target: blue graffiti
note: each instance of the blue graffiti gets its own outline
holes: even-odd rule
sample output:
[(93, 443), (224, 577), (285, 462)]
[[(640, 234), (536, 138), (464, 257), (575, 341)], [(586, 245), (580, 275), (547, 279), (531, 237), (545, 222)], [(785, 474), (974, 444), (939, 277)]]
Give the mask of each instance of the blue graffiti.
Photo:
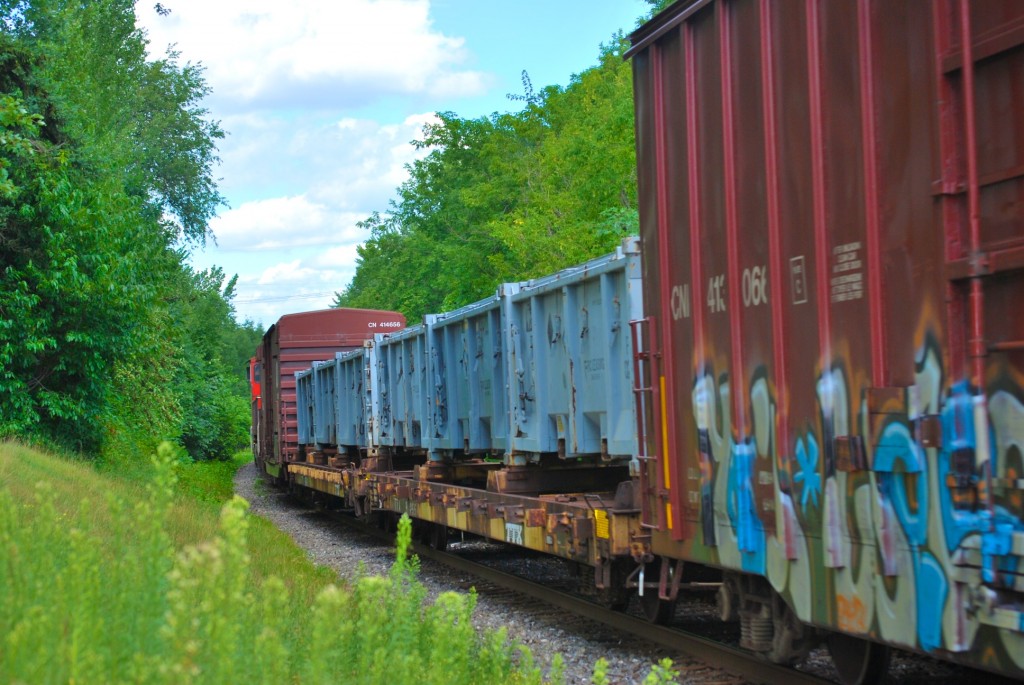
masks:
[[(940, 488), (941, 509), (947, 546), (952, 553), (969, 534), (976, 533), (981, 536), (982, 580), (991, 585), (999, 580), (996, 574), (1004, 574), (1007, 567), (1006, 559), (1011, 556), (1013, 533), (1024, 528), (1019, 518), (1006, 511), (1003, 506), (994, 506), (991, 511), (979, 502), (968, 508), (957, 508), (949, 487)], [(943, 437), (949, 436), (939, 453), (937, 472), (939, 483), (968, 478), (975, 484), (982, 475), (974, 465), (978, 443), (974, 418), (976, 398), (970, 394), (966, 381), (953, 386), (950, 399), (942, 411)], [(998, 454), (994, 451), (989, 457), (989, 468), (993, 473), (998, 470)], [(957, 456), (966, 460), (966, 465), (955, 463)], [(995, 444), (994, 436), (990, 436), (988, 444)]]
[(923, 553), (916, 560), (917, 594), (917, 605), (918, 611), (917, 622), (920, 645), (925, 651), (933, 651), (942, 645), (942, 613), (946, 604), (949, 585), (941, 565), (930, 553)]
[[(943, 444), (938, 456), (937, 475), (939, 484), (946, 484), (950, 475), (954, 473), (953, 462), (954, 453), (966, 453), (973, 461), (976, 441), (973, 413), (973, 398), (968, 392), (967, 382), (960, 382), (953, 386), (951, 396), (941, 412)], [(940, 507), (947, 546), (950, 552), (954, 552), (963, 538), (969, 534), (990, 529), (988, 510), (961, 510), (956, 507), (949, 487), (939, 487)]]
[(884, 430), (876, 448), (873, 467), (878, 475), (878, 485), (881, 496), (891, 502), (896, 515), (910, 542), (918, 546), (924, 545), (927, 539), (928, 481), (923, 477), (916, 478), (916, 508), (911, 505), (907, 490), (907, 479), (897, 473), (921, 473), (924, 468), (924, 454), (904, 423), (891, 423)]
[(743, 570), (764, 575), (766, 568), (766, 538), (763, 524), (757, 515), (752, 484), (756, 454), (753, 444), (732, 444), (732, 457), (730, 461), (728, 509), (729, 515), (737, 534)]
[(802, 439), (797, 439), (796, 450), (796, 458), (801, 468), (793, 477), (795, 483), (803, 483), (801, 498), (801, 507), (805, 514), (809, 499), (814, 507), (818, 507), (818, 496), (821, 491), (821, 477), (818, 471), (818, 465), (819, 451), (816, 439), (813, 434), (808, 434), (807, 439), (807, 445), (806, 449)]

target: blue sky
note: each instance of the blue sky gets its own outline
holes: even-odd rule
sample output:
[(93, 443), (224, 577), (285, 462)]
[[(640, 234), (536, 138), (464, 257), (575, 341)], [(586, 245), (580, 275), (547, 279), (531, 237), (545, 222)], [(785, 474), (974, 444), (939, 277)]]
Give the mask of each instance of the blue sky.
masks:
[(355, 223), (385, 208), (416, 154), (410, 143), (436, 111), (450, 110), (466, 118), (519, 109), (506, 95), (523, 93), (520, 76), (526, 69), (536, 90), (551, 84), (566, 85), (572, 76), (596, 64), (599, 48), (619, 30), (629, 33), (649, 8), (643, 0), (519, 0), (513, 3), (466, 0), (295, 0), (285, 3), (262, 0), (162, 0), (170, 15), (157, 16), (152, 0), (137, 3), (138, 22), (149, 34), (151, 54), (159, 56), (173, 43), (183, 62), (202, 63), (213, 91), (204, 104), (229, 134), (220, 146), (221, 163), (215, 172), (228, 203), (211, 224), (217, 241), (191, 258), (197, 269), (217, 265), (240, 277), (235, 302), (239, 318), (271, 324), (283, 314), (326, 307), (354, 274), (356, 246), (368, 236)]

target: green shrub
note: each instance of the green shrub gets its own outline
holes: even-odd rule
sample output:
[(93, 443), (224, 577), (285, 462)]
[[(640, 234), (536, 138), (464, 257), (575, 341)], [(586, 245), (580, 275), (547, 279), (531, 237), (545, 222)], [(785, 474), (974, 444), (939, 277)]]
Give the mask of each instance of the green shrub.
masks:
[(407, 557), (411, 525), (403, 520), (396, 562), (388, 577), (362, 577), (350, 588), (327, 587), (310, 602), (275, 577), (262, 582), (254, 579), (246, 540), (249, 524), (246, 502), (236, 497), (222, 507), (218, 532), (209, 541), (176, 549), (170, 531), (178, 526), (174, 468), (178, 451), (166, 443), (159, 448), (156, 475), (136, 502), (111, 495), (99, 504), (85, 500), (72, 505), (44, 477), (31, 496), (16, 495), (8, 476), (15, 468), (0, 461), (0, 627), (0, 682), (127, 682), (168, 683), (397, 682), (540, 682), (519, 677), (504, 634), (478, 637), (469, 622), (475, 597), (447, 592), (431, 605), (424, 604), (425, 591), (416, 578), (417, 560)]
[[(302, 570), (311, 566), (296, 547), (275, 546), (262, 518), (249, 518), (245, 501), (235, 496), (222, 507), (215, 528), (203, 521), (226, 494), (231, 472), (216, 464), (181, 463), (180, 450), (165, 442), (159, 447), (155, 474), (146, 485), (104, 477), (81, 464), (45, 456), (6, 442), (0, 445), (0, 682), (51, 683), (366, 683), (513, 683), (517, 685), (563, 682), (563, 664), (557, 656), (546, 678), (525, 647), (510, 644), (504, 630), (481, 635), (471, 625), (476, 595), (444, 592), (431, 604), (418, 577), (418, 558), (410, 556), (411, 522), (405, 515), (400, 522), (395, 561), (387, 577), (360, 577), (347, 588), (324, 582), (330, 574)], [(661, 664), (650, 682), (672, 682), (671, 662)], [(250, 558), (250, 526), (261, 536)], [(82, 499), (81, 492), (108, 492), (95, 501)], [(595, 682), (607, 682), (604, 665), (595, 670)], [(267, 573), (269, 565), (285, 575), (283, 580)], [(178, 484), (176, 469), (187, 477)], [(206, 541), (182, 545), (180, 540)]]

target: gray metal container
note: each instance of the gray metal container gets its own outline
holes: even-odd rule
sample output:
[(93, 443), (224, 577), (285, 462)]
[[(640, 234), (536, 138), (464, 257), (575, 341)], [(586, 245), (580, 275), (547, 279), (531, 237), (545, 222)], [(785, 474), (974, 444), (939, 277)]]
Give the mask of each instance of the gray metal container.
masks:
[(316, 443), (322, 445), (337, 445), (337, 429), (334, 409), (336, 393), (337, 359), (343, 353), (336, 353), (336, 358), (332, 360), (314, 363), (312, 367), (313, 429), (313, 436)]
[(370, 400), (370, 387), (368, 383), (367, 372), (372, 348), (364, 346), (364, 348), (345, 353), (339, 356), (336, 362), (337, 371), (335, 375), (335, 397), (333, 405), (334, 418), (337, 434), (336, 444), (340, 447), (363, 449), (368, 448), (367, 411)]
[(374, 336), (375, 355), (373, 376), (375, 396), (372, 400), (378, 407), (377, 419), (373, 426), (375, 442), (380, 446), (412, 449), (429, 448), (428, 405), (432, 400), (427, 374), (426, 326), (419, 324), (398, 332)]
[(315, 427), (314, 413), (313, 368), (308, 368), (294, 374), (296, 386), (296, 409), (298, 444), (305, 445), (311, 445), (315, 443), (314, 433)]
[(507, 363), (504, 347), (503, 327), (507, 293), (517, 290), (517, 284), (502, 285), (495, 295), (457, 310), (432, 317), (427, 326), (429, 380), (433, 386), (433, 402), (430, 408), (430, 433), (432, 450), (445, 455), (455, 452), (463, 454), (503, 454), (508, 448), (508, 424)]
[(632, 349), (629, 321), (642, 318), (638, 240), (630, 237), (613, 253), (552, 275), (520, 284), (518, 291), (509, 294), (508, 323), (506, 330), (509, 361), (510, 450), (514, 464), (537, 459), (541, 453), (555, 453), (565, 458), (599, 455), (606, 459), (627, 459), (636, 452), (635, 419), (632, 377)]

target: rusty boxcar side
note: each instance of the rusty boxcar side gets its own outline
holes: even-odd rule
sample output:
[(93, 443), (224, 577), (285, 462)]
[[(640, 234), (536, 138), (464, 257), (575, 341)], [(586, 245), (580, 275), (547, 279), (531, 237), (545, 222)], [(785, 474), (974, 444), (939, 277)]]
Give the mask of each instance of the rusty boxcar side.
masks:
[(916, 649), (1019, 676), (1024, 672), (1022, 453), (1024, 430), (1024, 278), (1024, 3), (1007, 0), (900, 2), (876, 0), (700, 0), (677, 3), (632, 35), (642, 249), (649, 352), (661, 354), (648, 398), (644, 512), (656, 555), (700, 561), (736, 572), (735, 578), (763, 577), (801, 621), (860, 638)]

